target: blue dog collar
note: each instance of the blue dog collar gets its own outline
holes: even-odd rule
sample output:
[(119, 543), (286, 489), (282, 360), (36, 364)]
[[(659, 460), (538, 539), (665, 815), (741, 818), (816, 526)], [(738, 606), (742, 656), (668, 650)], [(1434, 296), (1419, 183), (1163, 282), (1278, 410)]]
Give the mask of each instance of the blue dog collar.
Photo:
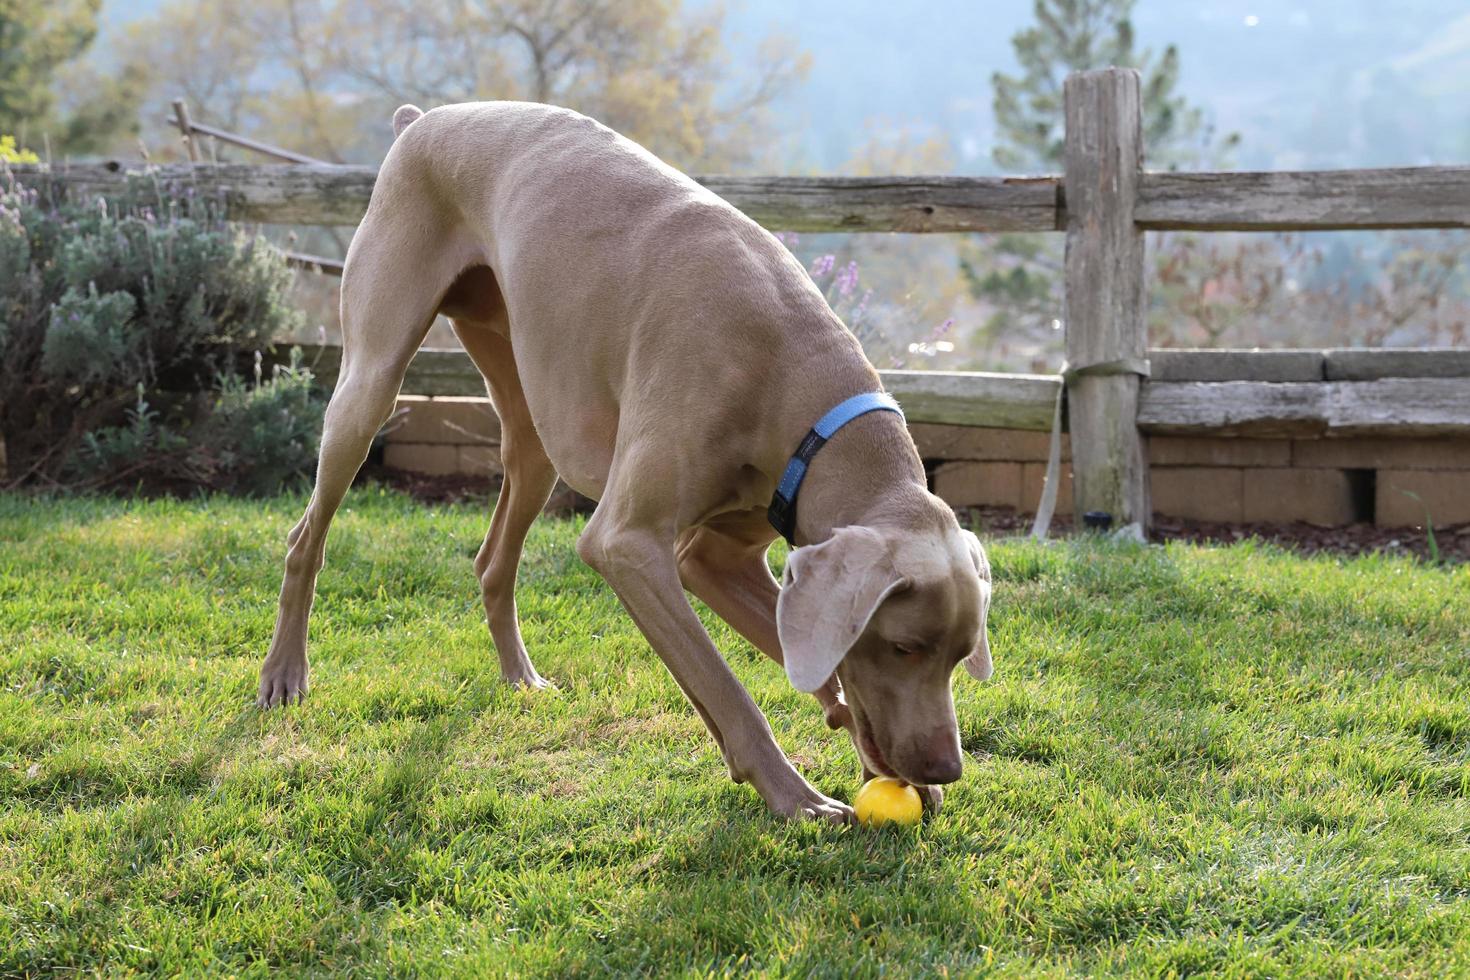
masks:
[(848, 398), (827, 412), (814, 426), (802, 441), (786, 467), (768, 509), (768, 520), (788, 543), (794, 546), (797, 495), (811, 460), (822, 446), (843, 426), (862, 415), (875, 411), (893, 411), (903, 418), (903, 413), (897, 402), (888, 394), (880, 392), (869, 392)]

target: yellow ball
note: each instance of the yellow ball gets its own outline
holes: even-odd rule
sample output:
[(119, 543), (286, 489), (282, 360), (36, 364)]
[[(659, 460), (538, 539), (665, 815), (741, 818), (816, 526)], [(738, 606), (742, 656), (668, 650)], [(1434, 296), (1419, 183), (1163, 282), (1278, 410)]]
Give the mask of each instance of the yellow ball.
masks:
[(853, 805), (855, 814), (859, 822), (871, 826), (892, 823), (908, 825), (918, 823), (922, 816), (922, 799), (915, 788), (894, 778), (886, 777), (875, 777), (863, 785), (857, 794)]

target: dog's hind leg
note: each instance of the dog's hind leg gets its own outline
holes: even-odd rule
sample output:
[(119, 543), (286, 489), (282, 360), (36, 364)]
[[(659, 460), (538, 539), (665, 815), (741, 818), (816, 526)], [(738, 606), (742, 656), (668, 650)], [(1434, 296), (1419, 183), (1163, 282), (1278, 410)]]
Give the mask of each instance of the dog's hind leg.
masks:
[(488, 534), (474, 561), (489, 627), (505, 681), (515, 686), (541, 689), (550, 685), (537, 672), (525, 649), (520, 630), (514, 592), (519, 562), (527, 533), (554, 488), (557, 476), (532, 422), (508, 338), (488, 325), (471, 324), (456, 319), (452, 324), (466, 350), (483, 375), (501, 424), (501, 453), (505, 473)]
[[(403, 252), (401, 239), (391, 234), (378, 236), (370, 226), (371, 216), (359, 230), (349, 254), (342, 286), (343, 365), (339, 379), (326, 411), (315, 486), (303, 518), (291, 529), (273, 641), (259, 673), (258, 704), (264, 708), (300, 700), (308, 688), (307, 627), (318, 573), (322, 567), (328, 526), (369, 450), (371, 441), (392, 412), (405, 371), (431, 324), (439, 298), (438, 291), (426, 292), (409, 284), (406, 270), (433, 267), (427, 248)], [(425, 281), (415, 272), (413, 282)]]

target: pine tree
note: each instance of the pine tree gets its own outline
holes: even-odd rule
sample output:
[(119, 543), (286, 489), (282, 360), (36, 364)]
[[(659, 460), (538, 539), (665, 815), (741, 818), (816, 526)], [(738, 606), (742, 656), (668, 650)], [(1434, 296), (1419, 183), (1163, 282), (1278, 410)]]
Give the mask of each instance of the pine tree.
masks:
[[(1216, 143), (1202, 113), (1177, 92), (1181, 60), (1176, 46), (1168, 45), (1161, 55), (1136, 50), (1131, 15), (1135, 0), (1035, 0), (1035, 23), (1011, 38), (1020, 71), (1014, 75), (998, 72), (993, 75), (993, 106), (999, 134), (993, 157), (1004, 169), (1060, 173), (1064, 154), (1063, 82), (1073, 72), (1111, 66), (1138, 68), (1141, 76), (1142, 124), (1147, 164), (1154, 169), (1219, 162), (1239, 140), (1234, 134)], [(1010, 355), (1029, 354), (1035, 364), (1042, 352), (1060, 342), (1062, 241), (1050, 236), (1007, 234), (962, 246), (958, 266), (972, 296), (991, 307), (991, 315), (974, 340), (993, 359), (1007, 356), (1007, 346), (1020, 347)]]
[(1006, 169), (1060, 169), (1063, 155), (1063, 84), (1068, 73), (1110, 66), (1138, 68), (1142, 77), (1143, 126), (1146, 156), (1152, 167), (1174, 166), (1228, 150), (1238, 139), (1232, 135), (1213, 149), (1202, 112), (1176, 91), (1181, 63), (1177, 47), (1169, 44), (1158, 58), (1151, 51), (1136, 51), (1131, 15), (1135, 0), (1035, 0), (1036, 23), (1012, 37), (1012, 45), (1022, 71), (1016, 76), (997, 71), (993, 76), (993, 106), (1001, 141), (994, 150), (995, 161)]

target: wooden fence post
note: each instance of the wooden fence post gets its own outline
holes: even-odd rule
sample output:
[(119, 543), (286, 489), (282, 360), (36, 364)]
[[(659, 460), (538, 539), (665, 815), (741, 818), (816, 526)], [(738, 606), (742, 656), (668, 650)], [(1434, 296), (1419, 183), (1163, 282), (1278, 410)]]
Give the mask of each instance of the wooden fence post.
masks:
[(180, 130), (183, 141), (190, 161), (197, 163), (199, 158), (194, 132), (185, 102), (181, 99), (174, 99), (172, 103), (176, 124)]
[(1147, 464), (1143, 441), (1136, 424), (1142, 367), (1146, 354), (1144, 239), (1133, 218), (1142, 167), (1140, 80), (1136, 70), (1110, 68), (1073, 74), (1065, 80), (1065, 196), (1067, 219), (1065, 262), (1065, 342), (1068, 367), (1081, 373), (1069, 377), (1067, 390), (1076, 516), (1095, 510), (1111, 514), (1115, 528), (1136, 523), (1146, 532), (1150, 519)]

